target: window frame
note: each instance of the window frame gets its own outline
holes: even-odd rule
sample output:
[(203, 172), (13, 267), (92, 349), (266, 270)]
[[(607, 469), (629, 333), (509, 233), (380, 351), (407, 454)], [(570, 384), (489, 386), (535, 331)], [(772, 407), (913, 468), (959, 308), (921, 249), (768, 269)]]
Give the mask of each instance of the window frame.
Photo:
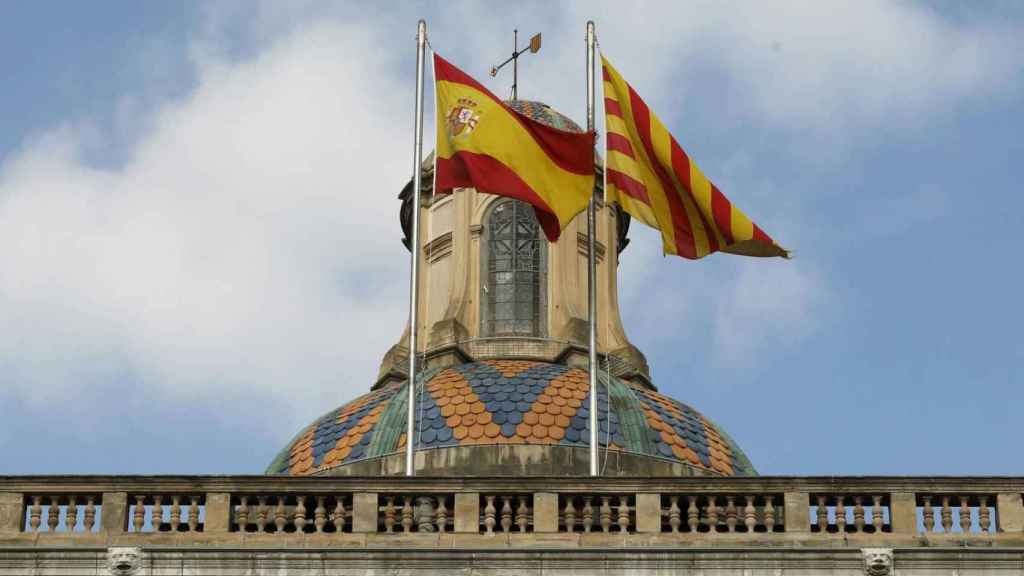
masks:
[[(480, 315), (479, 328), (481, 337), (532, 337), (543, 338), (547, 336), (548, 312), (547, 304), (548, 254), (548, 242), (538, 221), (531, 205), (513, 198), (498, 198), (487, 207), (482, 219), (482, 229), (480, 251), (480, 272), (479, 307)], [(495, 319), (494, 299), (499, 288), (495, 278), (496, 272), (492, 274), (491, 263), (494, 258), (495, 238), (495, 219), (500, 206), (512, 206), (513, 247), (512, 256), (514, 263), (519, 253), (515, 248), (519, 240), (516, 218), (522, 218), (521, 210), (527, 210), (535, 233), (537, 263), (532, 302), (536, 304), (536, 320), (531, 330), (527, 331), (515, 330), (497, 331), (495, 325), (499, 320)], [(512, 286), (512, 321), (513, 325), (526, 320), (519, 319), (516, 310), (519, 280), (516, 276), (521, 270), (512, 269), (512, 280), (506, 284)]]

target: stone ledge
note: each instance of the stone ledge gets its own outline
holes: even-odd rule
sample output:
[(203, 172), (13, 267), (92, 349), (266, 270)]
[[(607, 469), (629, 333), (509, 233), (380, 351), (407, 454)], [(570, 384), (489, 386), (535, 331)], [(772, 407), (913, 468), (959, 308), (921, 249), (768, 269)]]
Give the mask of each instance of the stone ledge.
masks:
[[(549, 550), (515, 551), (485, 549), (421, 551), (409, 550), (368, 551), (311, 549), (307, 550), (234, 550), (142, 548), (137, 576), (152, 576), (187, 573), (193, 575), (261, 574), (270, 573), (286, 575), (365, 574), (447, 575), (454, 573), (534, 575), (605, 574), (647, 575), (712, 571), (717, 576), (802, 575), (827, 573), (835, 576), (864, 575), (862, 552), (857, 549), (840, 550), (823, 548), (780, 550), (745, 548), (726, 550), (693, 549), (643, 550), (598, 549), (575, 551)], [(894, 549), (893, 554), (895, 574), (1019, 574), (1024, 562), (1024, 550), (1005, 551), (980, 549), (955, 550), (931, 549)], [(0, 550), (0, 575), (29, 574), (95, 575), (105, 573), (106, 550)]]

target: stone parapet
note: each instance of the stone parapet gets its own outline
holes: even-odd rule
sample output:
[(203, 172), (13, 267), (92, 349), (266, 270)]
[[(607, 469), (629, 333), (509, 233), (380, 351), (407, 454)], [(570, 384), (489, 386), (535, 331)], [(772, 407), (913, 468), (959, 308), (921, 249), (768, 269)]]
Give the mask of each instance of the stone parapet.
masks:
[(721, 547), (740, 546), (775, 547), (799, 546), (864, 547), (1024, 546), (1024, 478), (916, 477), (662, 477), (640, 478), (538, 477), (508, 478), (201, 476), (23, 476), (0, 478), (0, 545), (17, 547), (191, 545), (388, 547), (400, 537), (419, 548), (483, 545), (502, 548), (542, 545), (568, 548), (678, 546)]

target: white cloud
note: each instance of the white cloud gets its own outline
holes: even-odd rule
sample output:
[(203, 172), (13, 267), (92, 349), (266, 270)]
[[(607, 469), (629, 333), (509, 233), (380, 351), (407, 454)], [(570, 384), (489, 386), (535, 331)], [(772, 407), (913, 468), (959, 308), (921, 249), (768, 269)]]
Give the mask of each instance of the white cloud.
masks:
[[(855, 2), (709, 2), (645, 4), (643, 10), (622, 11), (620, 3), (576, 5), (570, 20), (597, 19), (608, 55), (647, 99), (678, 106), (679, 96), (694, 92), (712, 71), (728, 76), (732, 93), (720, 95), (736, 101), (755, 122), (766, 122), (798, 130), (861, 130), (881, 123), (944, 114), (961, 102), (1019, 88), (1024, 65), (1017, 56), (1024, 48), (1024, 27), (978, 17), (954, 22), (923, 5), (874, 0)], [(667, 116), (671, 106), (653, 106)]]
[[(382, 40), (367, 30), (328, 24), (299, 28), (251, 61), (199, 60), (199, 87), (183, 101), (163, 106), (123, 167), (99, 170), (82, 160), (83, 140), (93, 140), (92, 131), (67, 126), (29, 144), (0, 170), (0, 288), (0, 363), (9, 368), (5, 387), (40, 403), (90, 397), (89, 382), (121, 376), (162, 397), (224, 399), (255, 393), (280, 399), (282, 421), (296, 425), (294, 411), (307, 414), (367, 389), (382, 354), (399, 336), (405, 315), (405, 253), (399, 243), (396, 195), (408, 173), (407, 100), (389, 76), (376, 74), (394, 54), (371, 49)], [(343, 53), (362, 53), (362, 58), (337, 59)]]

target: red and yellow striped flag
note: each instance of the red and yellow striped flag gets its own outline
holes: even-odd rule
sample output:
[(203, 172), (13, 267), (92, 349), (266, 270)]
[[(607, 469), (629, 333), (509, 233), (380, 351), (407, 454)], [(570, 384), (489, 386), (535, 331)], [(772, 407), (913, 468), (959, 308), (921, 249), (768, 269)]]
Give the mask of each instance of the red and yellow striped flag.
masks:
[(617, 202), (627, 213), (662, 233), (664, 252), (692, 259), (698, 259), (717, 251), (750, 256), (789, 256), (788, 252), (777, 244), (737, 208), (708, 180), (634, 90), (602, 55), (607, 136), (606, 140), (607, 202)]
[(437, 94), (437, 188), (440, 193), (456, 187), (474, 187), (480, 191), (519, 199), (534, 206), (539, 221), (550, 241), (554, 241), (574, 217), (586, 208), (594, 189), (594, 132), (574, 133), (547, 126), (512, 109), (471, 77), (435, 54), (434, 65)]

